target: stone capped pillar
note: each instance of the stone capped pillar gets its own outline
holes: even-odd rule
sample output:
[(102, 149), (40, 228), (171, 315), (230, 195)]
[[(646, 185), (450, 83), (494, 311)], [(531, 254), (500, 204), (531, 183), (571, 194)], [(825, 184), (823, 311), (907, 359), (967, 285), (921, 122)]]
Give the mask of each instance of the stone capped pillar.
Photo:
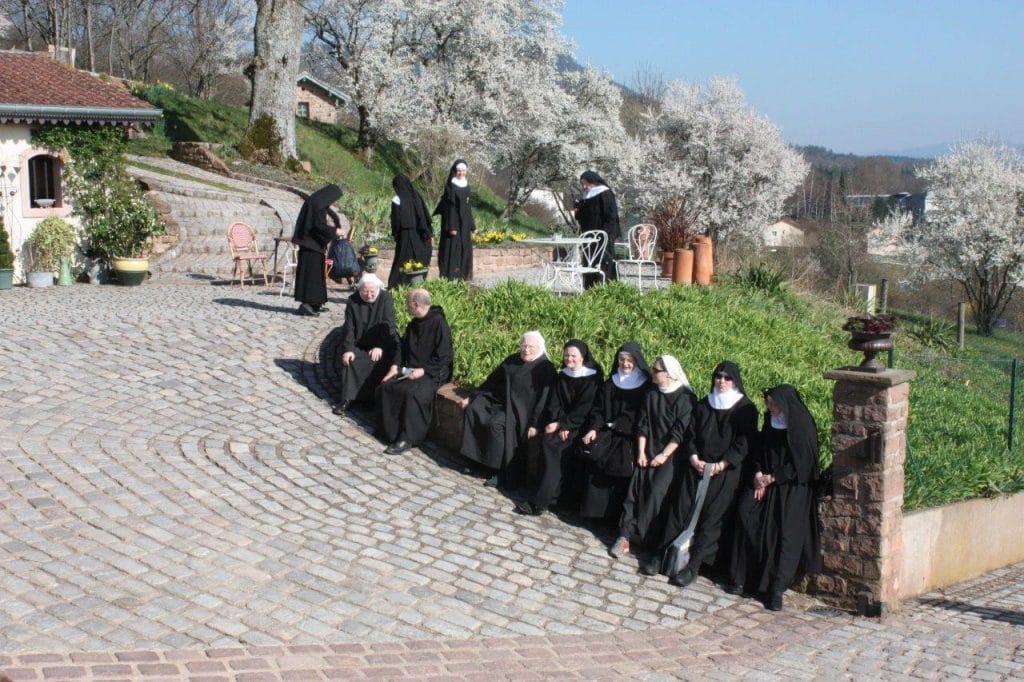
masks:
[(903, 546), (904, 469), (910, 382), (917, 376), (913, 371), (893, 369), (870, 373), (848, 369), (825, 371), (824, 377), (835, 381), (831, 444), (833, 453), (833, 497), (823, 502), (821, 509), (824, 572), (810, 580), (810, 587), (827, 601), (862, 614), (878, 616), (897, 606)]

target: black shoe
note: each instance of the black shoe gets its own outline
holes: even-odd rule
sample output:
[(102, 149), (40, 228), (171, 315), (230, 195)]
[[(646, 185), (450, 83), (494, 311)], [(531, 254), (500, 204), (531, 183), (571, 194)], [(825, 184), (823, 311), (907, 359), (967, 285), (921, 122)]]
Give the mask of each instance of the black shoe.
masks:
[(695, 582), (698, 573), (690, 567), (685, 567), (681, 570), (669, 577), (669, 583), (680, 588), (684, 588)]
[(313, 307), (304, 303), (299, 306), (298, 314), (304, 316), (318, 316), (319, 314)]
[(769, 610), (778, 612), (783, 610), (783, 594), (780, 592), (771, 592), (765, 604), (766, 608)]
[(322, 304), (314, 307), (314, 310), (318, 313), (325, 313), (330, 312), (330, 308), (327, 306)]
[(351, 406), (351, 401), (343, 401), (336, 404), (332, 409), (332, 414), (339, 416), (344, 416)]
[(490, 487), (497, 488), (499, 483), (499, 476), (496, 474), (485, 480), (484, 485), (486, 487)]
[(733, 595), (740, 595), (744, 594), (744, 585), (741, 583), (727, 583), (722, 585), (722, 589), (727, 593)]
[(642, 559), (639, 562), (639, 573), (646, 576), (653, 576), (659, 573), (661, 562), (659, 555), (655, 554)]
[(543, 514), (545, 510), (544, 508), (537, 506), (528, 501), (520, 501), (515, 503), (515, 510), (518, 514), (533, 516), (539, 516)]
[(407, 451), (411, 448), (411, 444), (404, 440), (400, 440), (388, 446), (385, 450), (385, 454), (396, 455), (401, 454)]

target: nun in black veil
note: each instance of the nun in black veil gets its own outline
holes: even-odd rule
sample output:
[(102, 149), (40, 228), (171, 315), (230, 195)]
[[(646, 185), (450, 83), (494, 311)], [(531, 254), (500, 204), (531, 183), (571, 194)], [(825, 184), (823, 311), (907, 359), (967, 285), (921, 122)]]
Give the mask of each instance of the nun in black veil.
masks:
[(576, 452), (579, 447), (579, 437), (590, 416), (594, 400), (602, 384), (604, 377), (602, 368), (593, 357), (587, 345), (579, 339), (571, 339), (563, 345), (563, 364), (555, 379), (547, 409), (546, 424), (541, 444), (540, 478), (529, 499), (516, 504), (516, 512), (529, 515), (542, 515), (557, 498), (563, 506), (579, 502), (580, 492)]
[(432, 231), (430, 216), (426, 205), (422, 197), (415, 189), (407, 176), (399, 174), (394, 177), (392, 184), (395, 191), (391, 207), (391, 232), (395, 242), (395, 253), (387, 284), (389, 290), (400, 284), (403, 263), (411, 260), (420, 262), (425, 266), (430, 266)]
[(445, 278), (468, 280), (472, 279), (473, 269), (473, 257), (472, 234), (476, 229), (470, 206), (470, 189), (467, 179), (468, 166), (464, 160), (458, 159), (453, 165), (441, 197), (434, 211), (434, 215), (441, 215), (441, 231), (438, 252), (438, 265), (440, 276)]
[[(342, 188), (335, 184), (329, 184), (307, 197), (299, 212), (291, 241), (298, 246), (298, 253), (295, 277), (294, 298), (300, 302), (299, 315), (318, 316), (327, 300), (326, 278), (324, 257), (326, 248), (335, 237), (342, 237), (344, 233), (338, 215), (330, 206), (342, 196)], [(329, 216), (333, 224), (327, 223)]]
[[(608, 282), (616, 278), (616, 272), (614, 258), (614, 244), (621, 234), (616, 196), (605, 181), (594, 171), (588, 170), (581, 175), (580, 182), (584, 195), (575, 205), (575, 216), (581, 232), (593, 230), (601, 230), (607, 234), (607, 245), (602, 259), (601, 268)], [(588, 280), (588, 287), (594, 283), (600, 280)]]
[(637, 425), (647, 392), (650, 388), (650, 371), (639, 345), (635, 343), (626, 343), (617, 351), (614, 372), (602, 386), (595, 400), (586, 433), (581, 440), (586, 469), (583, 478), (583, 498), (580, 511), (583, 518), (595, 518), (615, 523), (619, 520), (635, 464), (637, 449)]
[(725, 536), (724, 546), (731, 547), (731, 516), (742, 469), (749, 452), (756, 444), (758, 411), (745, 394), (738, 365), (730, 361), (723, 361), (714, 369), (711, 392), (695, 407), (691, 426), (677, 456), (688, 458), (688, 465), (681, 473), (677, 493), (668, 514), (662, 547), (666, 548), (687, 526), (701, 478), (706, 467), (712, 468), (710, 482), (691, 546), (689, 563), (669, 578), (672, 584), (684, 587), (694, 582), (702, 565), (717, 563), (721, 538)]
[(783, 594), (792, 582), (800, 565), (807, 572), (818, 572), (822, 569), (816, 489), (818, 454), (818, 436), (815, 422), (795, 387), (784, 383), (764, 392), (767, 407), (756, 457), (749, 468), (751, 477), (741, 494), (737, 512), (735, 539), (726, 591), (737, 593), (761, 593), (766, 595), (765, 606), (771, 610), (782, 610)]

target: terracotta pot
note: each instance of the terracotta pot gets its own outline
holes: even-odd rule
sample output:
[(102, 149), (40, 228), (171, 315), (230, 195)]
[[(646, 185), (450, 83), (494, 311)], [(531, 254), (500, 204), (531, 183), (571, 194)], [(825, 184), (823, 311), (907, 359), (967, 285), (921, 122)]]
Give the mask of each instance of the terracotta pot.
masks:
[(675, 252), (672, 280), (674, 284), (691, 285), (693, 281), (694, 252), (690, 249), (676, 249)]
[(661, 277), (671, 278), (673, 276), (675, 255), (673, 251), (666, 251), (662, 253), (662, 264)]
[(709, 286), (712, 281), (714, 272), (713, 255), (713, 247), (711, 238), (707, 236), (697, 236), (692, 241), (692, 246), (694, 255), (693, 276), (693, 281), (697, 284), (703, 286)]
[(884, 333), (852, 331), (848, 347), (852, 350), (862, 352), (865, 358), (855, 370), (876, 373), (884, 371), (885, 367), (875, 358), (879, 352), (886, 352), (893, 349), (892, 332)]

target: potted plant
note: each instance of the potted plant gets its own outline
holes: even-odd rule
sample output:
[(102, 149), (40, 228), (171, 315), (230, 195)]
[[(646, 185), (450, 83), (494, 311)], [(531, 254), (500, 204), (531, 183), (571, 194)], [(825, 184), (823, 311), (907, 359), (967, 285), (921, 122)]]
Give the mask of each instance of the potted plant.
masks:
[(85, 219), (86, 251), (93, 257), (101, 257), (107, 260), (122, 285), (132, 286), (141, 284), (148, 274), (149, 263), (148, 258), (152, 250), (153, 238), (164, 233), (164, 223), (155, 207), (130, 178), (122, 177), (106, 187), (99, 186), (88, 191), (79, 204)]
[(675, 253), (677, 249), (688, 249), (692, 234), (691, 225), (685, 213), (685, 200), (681, 198), (675, 198), (665, 202), (650, 215), (649, 221), (655, 225), (658, 231), (657, 240), (662, 256), (662, 277), (673, 277)]
[(404, 281), (409, 284), (418, 284), (425, 280), (428, 270), (427, 266), (416, 260), (410, 259), (402, 264), (401, 270), (401, 274)]
[(376, 272), (378, 264), (379, 250), (375, 247), (364, 244), (359, 250), (360, 258), (362, 262), (362, 267), (365, 272)]
[(2, 216), (0, 216), (0, 290), (11, 289), (13, 285), (13, 268), (15, 256), (10, 246), (10, 238), (5, 228)]
[(854, 369), (867, 372), (881, 372), (886, 368), (875, 358), (879, 352), (892, 350), (893, 346), (892, 336), (895, 332), (896, 324), (894, 316), (883, 313), (883, 315), (861, 315), (848, 317), (847, 322), (843, 325), (842, 329), (851, 333), (851, 339), (848, 343), (849, 349), (864, 353), (864, 360)]
[(61, 264), (62, 259), (69, 258), (76, 241), (75, 230), (68, 222), (57, 216), (50, 216), (40, 222), (28, 240), (32, 257), (32, 261), (28, 277), (29, 286), (35, 288), (52, 286), (54, 273)]

